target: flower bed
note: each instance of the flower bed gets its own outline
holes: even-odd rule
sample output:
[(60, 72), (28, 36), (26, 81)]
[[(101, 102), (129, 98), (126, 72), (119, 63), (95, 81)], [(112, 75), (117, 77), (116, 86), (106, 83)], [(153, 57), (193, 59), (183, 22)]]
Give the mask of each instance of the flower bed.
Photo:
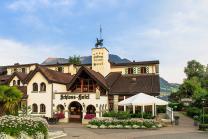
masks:
[(150, 128), (154, 129), (162, 127), (162, 125), (158, 122), (157, 122), (154, 120), (144, 119), (146, 120), (138, 119), (121, 120), (115, 119), (107, 118), (104, 118), (100, 119), (94, 119), (89, 122), (89, 125), (86, 126), (89, 128), (118, 128), (135, 129), (146, 128)]
[(48, 125), (46, 120), (42, 118), (38, 117), (32, 117), (26, 116), (28, 117), (10, 116), (2, 116), (4, 117), (0, 117), (0, 138), (3, 139), (8, 137), (6, 136), (11, 136), (17, 138), (27, 138), (30, 136), (31, 138), (38, 139), (42, 139), (47, 138), (48, 132)]

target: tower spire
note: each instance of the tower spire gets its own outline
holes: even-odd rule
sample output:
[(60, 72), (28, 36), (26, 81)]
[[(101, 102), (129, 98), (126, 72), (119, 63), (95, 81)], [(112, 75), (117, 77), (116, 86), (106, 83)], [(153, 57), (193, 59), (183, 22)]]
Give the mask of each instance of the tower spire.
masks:
[(102, 38), (102, 27), (100, 23), (100, 41)]
[(100, 36), (99, 37), (101, 38), (97, 38), (95, 45), (96, 48), (100, 47), (98, 46), (102, 47), (103, 45), (102, 32), (102, 28), (100, 23), (100, 29), (99, 34)]

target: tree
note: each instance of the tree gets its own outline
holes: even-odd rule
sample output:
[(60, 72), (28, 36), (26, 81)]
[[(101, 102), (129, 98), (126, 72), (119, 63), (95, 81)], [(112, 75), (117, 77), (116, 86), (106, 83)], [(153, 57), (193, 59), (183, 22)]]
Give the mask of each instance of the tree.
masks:
[(81, 64), (80, 57), (80, 56), (73, 55), (75, 56), (70, 56), (69, 59), (69, 63), (73, 64), (77, 64), (77, 65)]
[(191, 60), (193, 61), (189, 61), (187, 67), (186, 66), (184, 71), (187, 76), (188, 79), (190, 79), (194, 77), (197, 77), (201, 79), (203, 76), (205, 72), (204, 66), (197, 61), (195, 60)]
[(185, 80), (183, 84), (179, 87), (180, 98), (193, 98), (195, 99), (199, 97), (205, 93), (206, 93), (206, 90), (201, 87), (201, 83), (199, 79), (197, 77), (193, 77), (193, 78)]
[(22, 93), (22, 92), (15, 87), (11, 87), (3, 85), (4, 86), (0, 86), (0, 115), (7, 113), (8, 114), (15, 114), (17, 111), (18, 104), (21, 100), (23, 94)]

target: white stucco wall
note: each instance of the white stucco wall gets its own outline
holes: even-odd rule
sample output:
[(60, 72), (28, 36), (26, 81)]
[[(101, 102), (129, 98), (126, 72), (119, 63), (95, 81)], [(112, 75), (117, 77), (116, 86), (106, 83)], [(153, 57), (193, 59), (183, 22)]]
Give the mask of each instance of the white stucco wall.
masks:
[(92, 51), (92, 70), (93, 70), (100, 73), (104, 76), (108, 75), (110, 72), (109, 54), (108, 50), (107, 49), (103, 47), (104, 48), (93, 48)]
[[(31, 106), (32, 109), (32, 104), (36, 103), (38, 106), (38, 113), (36, 114), (31, 114), (34, 115), (43, 115), (47, 117), (51, 117), (52, 115), (52, 84), (49, 84), (48, 82), (40, 72), (37, 72), (34, 76), (30, 81), (28, 84), (27, 90), (28, 96), (28, 106)], [(46, 107), (46, 113), (44, 114), (40, 114), (40, 104), (44, 104)], [(40, 92), (40, 84), (42, 83), (43, 81), (46, 85), (46, 92)], [(33, 92), (33, 83), (37, 83), (38, 85), (38, 89), (39, 91), (37, 92)]]

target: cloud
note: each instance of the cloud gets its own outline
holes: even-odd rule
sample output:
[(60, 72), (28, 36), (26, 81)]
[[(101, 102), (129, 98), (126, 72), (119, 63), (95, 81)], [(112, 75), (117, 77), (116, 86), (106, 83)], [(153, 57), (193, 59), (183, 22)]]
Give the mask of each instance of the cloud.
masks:
[(49, 57), (58, 57), (59, 55), (63, 56), (67, 53), (65, 53), (59, 50), (73, 51), (73, 49), (71, 48), (65, 48), (64, 45), (58, 46), (57, 44), (56, 46), (50, 45), (30, 45), (18, 42), (13, 40), (2, 38), (0, 38), (0, 54), (1, 52), (0, 59), (0, 64), (3, 65), (8, 65), (16, 63), (36, 63), (34, 62), (40, 63), (44, 60)]
[[(19, 1), (15, 1), (9, 4), (8, 7), (9, 9), (17, 11), (18, 10), (25, 12), (35, 12), (40, 9), (43, 8), (54, 8), (67, 7), (71, 7), (74, 3), (76, 1), (72, 0), (17, 0)], [(58, 9), (56, 10), (61, 10), (59, 9)]]
[(181, 2), (179, 7), (177, 3), (176, 5), (172, 5), (173, 7), (177, 5), (177, 8), (171, 9), (164, 9), (158, 11), (159, 15), (150, 20), (151, 25), (139, 25), (131, 29), (125, 30), (123, 32), (119, 32), (117, 36), (112, 42), (111, 46), (119, 46), (119, 50), (115, 48), (112, 49), (112, 51), (120, 53), (120, 52), (126, 57), (133, 58), (139, 60), (144, 60), (159, 59), (161, 63), (160, 66), (160, 72), (161, 76), (171, 82), (176, 82), (181, 83), (185, 77), (184, 68), (189, 60), (195, 59), (205, 65), (208, 63), (207, 53), (208, 49), (208, 30), (207, 26), (208, 22), (208, 10), (204, 4), (208, 5), (207, 1), (198, 1), (186, 0), (185, 2)]

